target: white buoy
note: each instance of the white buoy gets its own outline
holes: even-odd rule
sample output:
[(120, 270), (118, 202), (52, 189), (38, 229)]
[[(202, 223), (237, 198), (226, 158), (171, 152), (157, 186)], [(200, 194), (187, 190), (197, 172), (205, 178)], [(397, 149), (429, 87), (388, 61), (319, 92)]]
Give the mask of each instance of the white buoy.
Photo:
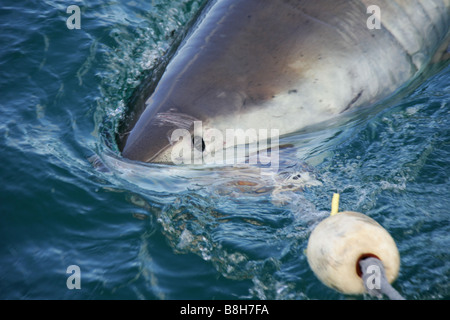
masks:
[(391, 284), (397, 277), (400, 265), (400, 256), (396, 245), (393, 239), (387, 231), (373, 219), (361, 213), (347, 211), (336, 214), (338, 208), (335, 208), (331, 216), (319, 223), (310, 236), (307, 249), (307, 257), (309, 265), (317, 277), (327, 286), (346, 294), (361, 294), (366, 292), (361, 275), (359, 260), (369, 257), (375, 257), (383, 262), (387, 279)]

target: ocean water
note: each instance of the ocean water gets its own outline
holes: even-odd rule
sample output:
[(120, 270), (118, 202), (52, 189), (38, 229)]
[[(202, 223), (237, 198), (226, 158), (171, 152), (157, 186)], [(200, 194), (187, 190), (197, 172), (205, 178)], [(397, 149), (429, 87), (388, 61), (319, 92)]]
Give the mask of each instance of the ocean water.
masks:
[[(190, 168), (133, 163), (121, 158), (115, 139), (119, 124), (127, 112), (127, 101), (163, 58), (185, 26), (205, 3), (199, 0), (63, 1), (49, 0), (24, 2), (3, 0), (0, 9), (0, 149), (1, 153), (0, 232), (0, 299), (374, 299), (368, 295), (346, 296), (326, 287), (315, 277), (308, 265), (304, 251), (312, 228), (328, 215), (333, 191), (341, 194), (341, 210), (360, 211), (375, 219), (388, 230), (395, 240), (401, 254), (401, 270), (394, 287), (407, 299), (450, 299), (449, 198), (450, 182), (450, 65), (442, 62), (396, 95), (367, 110), (358, 111), (318, 127), (282, 138), (282, 143), (292, 147), (281, 150), (282, 161), (277, 176), (263, 179), (253, 168)], [(66, 25), (68, 5), (78, 5), (81, 10), (81, 28), (70, 30)], [(80, 289), (69, 289), (67, 268), (73, 265), (80, 267)]]

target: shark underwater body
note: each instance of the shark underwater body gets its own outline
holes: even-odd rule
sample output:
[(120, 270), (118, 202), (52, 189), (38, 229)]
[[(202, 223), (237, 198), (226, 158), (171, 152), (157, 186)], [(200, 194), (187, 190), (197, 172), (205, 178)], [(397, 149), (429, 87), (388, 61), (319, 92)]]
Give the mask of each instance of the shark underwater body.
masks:
[[(141, 105), (126, 129), (118, 135), (118, 144), (124, 158), (143, 162), (176, 163), (183, 159), (216, 157), (220, 150), (233, 147), (236, 143), (235, 139), (223, 139), (228, 129), (242, 133), (266, 131), (266, 137), (274, 130), (280, 135), (292, 133), (308, 126), (332, 119), (347, 111), (370, 106), (387, 97), (416, 77), (433, 61), (448, 53), (450, 18), (450, 0), (214, 0), (209, 2), (173, 55), (147, 97), (140, 97)], [(260, 137), (246, 133), (247, 143), (255, 143)]]

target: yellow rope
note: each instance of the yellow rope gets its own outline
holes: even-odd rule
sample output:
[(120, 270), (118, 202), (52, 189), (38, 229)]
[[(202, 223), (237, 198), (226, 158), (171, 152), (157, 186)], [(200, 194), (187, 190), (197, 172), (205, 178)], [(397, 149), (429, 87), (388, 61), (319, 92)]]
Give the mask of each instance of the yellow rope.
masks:
[(338, 213), (339, 207), (339, 197), (340, 197), (339, 193), (334, 193), (333, 195), (331, 209), (331, 213), (330, 215), (332, 216)]

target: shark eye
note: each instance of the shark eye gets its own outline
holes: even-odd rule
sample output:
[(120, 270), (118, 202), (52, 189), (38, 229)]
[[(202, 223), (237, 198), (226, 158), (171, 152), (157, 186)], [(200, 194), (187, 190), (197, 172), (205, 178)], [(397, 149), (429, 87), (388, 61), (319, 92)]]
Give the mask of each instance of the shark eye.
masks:
[(192, 139), (193, 146), (199, 151), (203, 152), (204, 151), (206, 147), (203, 138), (199, 136), (194, 136)]

